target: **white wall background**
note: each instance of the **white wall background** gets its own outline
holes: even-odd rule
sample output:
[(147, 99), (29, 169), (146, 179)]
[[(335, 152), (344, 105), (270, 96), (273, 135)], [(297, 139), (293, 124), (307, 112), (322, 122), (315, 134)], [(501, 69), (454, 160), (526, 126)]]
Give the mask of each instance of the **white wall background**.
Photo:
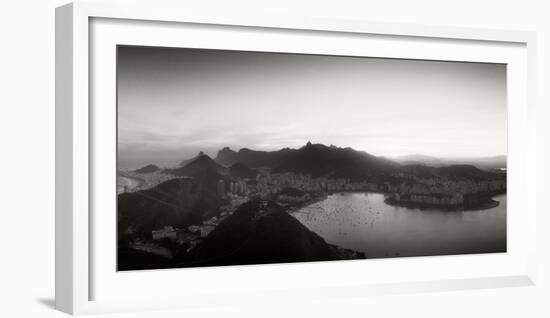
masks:
[[(1, 79), (0, 102), (2, 113), (0, 117), (0, 192), (1, 238), (0, 279), (0, 317), (62, 317), (62, 314), (53, 310), (54, 282), (54, 8), (67, 2), (58, 0), (28, 0), (24, 1), (3, 1), (0, 20), (0, 73)], [(539, 123), (538, 158), (540, 174), (539, 198), (542, 203), (550, 175), (546, 164), (549, 160), (550, 114), (549, 97), (545, 90), (550, 86), (550, 19), (546, 1), (446, 0), (324, 1), (315, 0), (215, 1), (195, 1), (179, 0), (190, 2), (190, 11), (198, 5), (229, 14), (242, 11), (300, 16), (324, 17), (507, 29), (529, 30), (538, 32), (538, 90), (537, 95)], [(540, 256), (538, 286), (521, 288), (373, 297), (318, 303), (291, 304), (273, 307), (254, 305), (246, 307), (198, 309), (188, 312), (166, 312), (166, 316), (199, 315), (203, 317), (249, 317), (314, 316), (330, 317), (349, 315), (412, 317), (546, 317), (550, 316), (550, 278), (548, 274), (550, 256), (547, 207), (540, 204), (539, 237)], [(117, 317), (158, 317), (159, 313), (114, 314)], [(150, 1), (161, 6), (161, 1)]]

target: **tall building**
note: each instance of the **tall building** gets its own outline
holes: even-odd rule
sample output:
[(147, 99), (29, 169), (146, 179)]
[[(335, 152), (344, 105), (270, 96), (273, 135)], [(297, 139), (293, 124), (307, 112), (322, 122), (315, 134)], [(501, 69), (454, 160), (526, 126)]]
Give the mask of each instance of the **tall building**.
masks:
[(223, 197), (225, 196), (225, 181), (223, 180), (218, 180), (217, 186), (217, 190), (218, 196)]

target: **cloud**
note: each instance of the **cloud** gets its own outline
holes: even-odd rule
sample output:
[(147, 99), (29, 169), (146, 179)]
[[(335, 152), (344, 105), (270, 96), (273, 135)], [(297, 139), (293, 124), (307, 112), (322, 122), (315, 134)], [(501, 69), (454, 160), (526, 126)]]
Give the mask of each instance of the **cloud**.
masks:
[(119, 157), (128, 162), (146, 163), (157, 158), (169, 165), (202, 150), (214, 155), (219, 148), (226, 146), (237, 148), (245, 147), (272, 150), (288, 147), (298, 147), (309, 141), (350, 147), (383, 156), (414, 154), (442, 156), (480, 156), (506, 154), (506, 66), (497, 64), (463, 63), (399, 60), (211, 50), (125, 47), (119, 49), (118, 79)]

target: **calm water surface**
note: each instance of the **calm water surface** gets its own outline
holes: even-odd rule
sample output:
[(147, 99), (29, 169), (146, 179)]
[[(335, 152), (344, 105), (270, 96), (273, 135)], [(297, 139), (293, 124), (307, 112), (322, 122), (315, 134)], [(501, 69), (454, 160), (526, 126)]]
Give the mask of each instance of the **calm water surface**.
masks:
[(469, 211), (424, 210), (390, 206), (384, 203), (384, 195), (376, 193), (338, 193), (330, 195), (324, 200), (295, 211), (291, 214), (311, 230), (325, 239), (328, 243), (364, 252), (368, 258), (476, 253), (499, 252), (506, 252), (506, 195), (493, 197), (500, 202), (499, 206), (487, 210)]

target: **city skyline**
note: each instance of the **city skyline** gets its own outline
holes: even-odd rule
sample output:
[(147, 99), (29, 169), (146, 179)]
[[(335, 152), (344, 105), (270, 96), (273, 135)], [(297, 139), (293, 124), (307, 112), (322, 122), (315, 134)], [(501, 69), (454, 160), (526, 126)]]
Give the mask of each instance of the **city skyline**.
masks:
[(352, 148), (388, 158), (409, 155), (423, 155), (448, 158), (485, 157), (506, 155), (506, 65), (497, 64), (445, 62), (251, 52), (213, 50), (136, 47), (118, 47), (118, 144), (119, 166), (136, 168), (148, 163), (171, 166), (202, 151), (211, 156), (224, 147), (272, 151), (288, 147), (299, 148), (308, 142)]

